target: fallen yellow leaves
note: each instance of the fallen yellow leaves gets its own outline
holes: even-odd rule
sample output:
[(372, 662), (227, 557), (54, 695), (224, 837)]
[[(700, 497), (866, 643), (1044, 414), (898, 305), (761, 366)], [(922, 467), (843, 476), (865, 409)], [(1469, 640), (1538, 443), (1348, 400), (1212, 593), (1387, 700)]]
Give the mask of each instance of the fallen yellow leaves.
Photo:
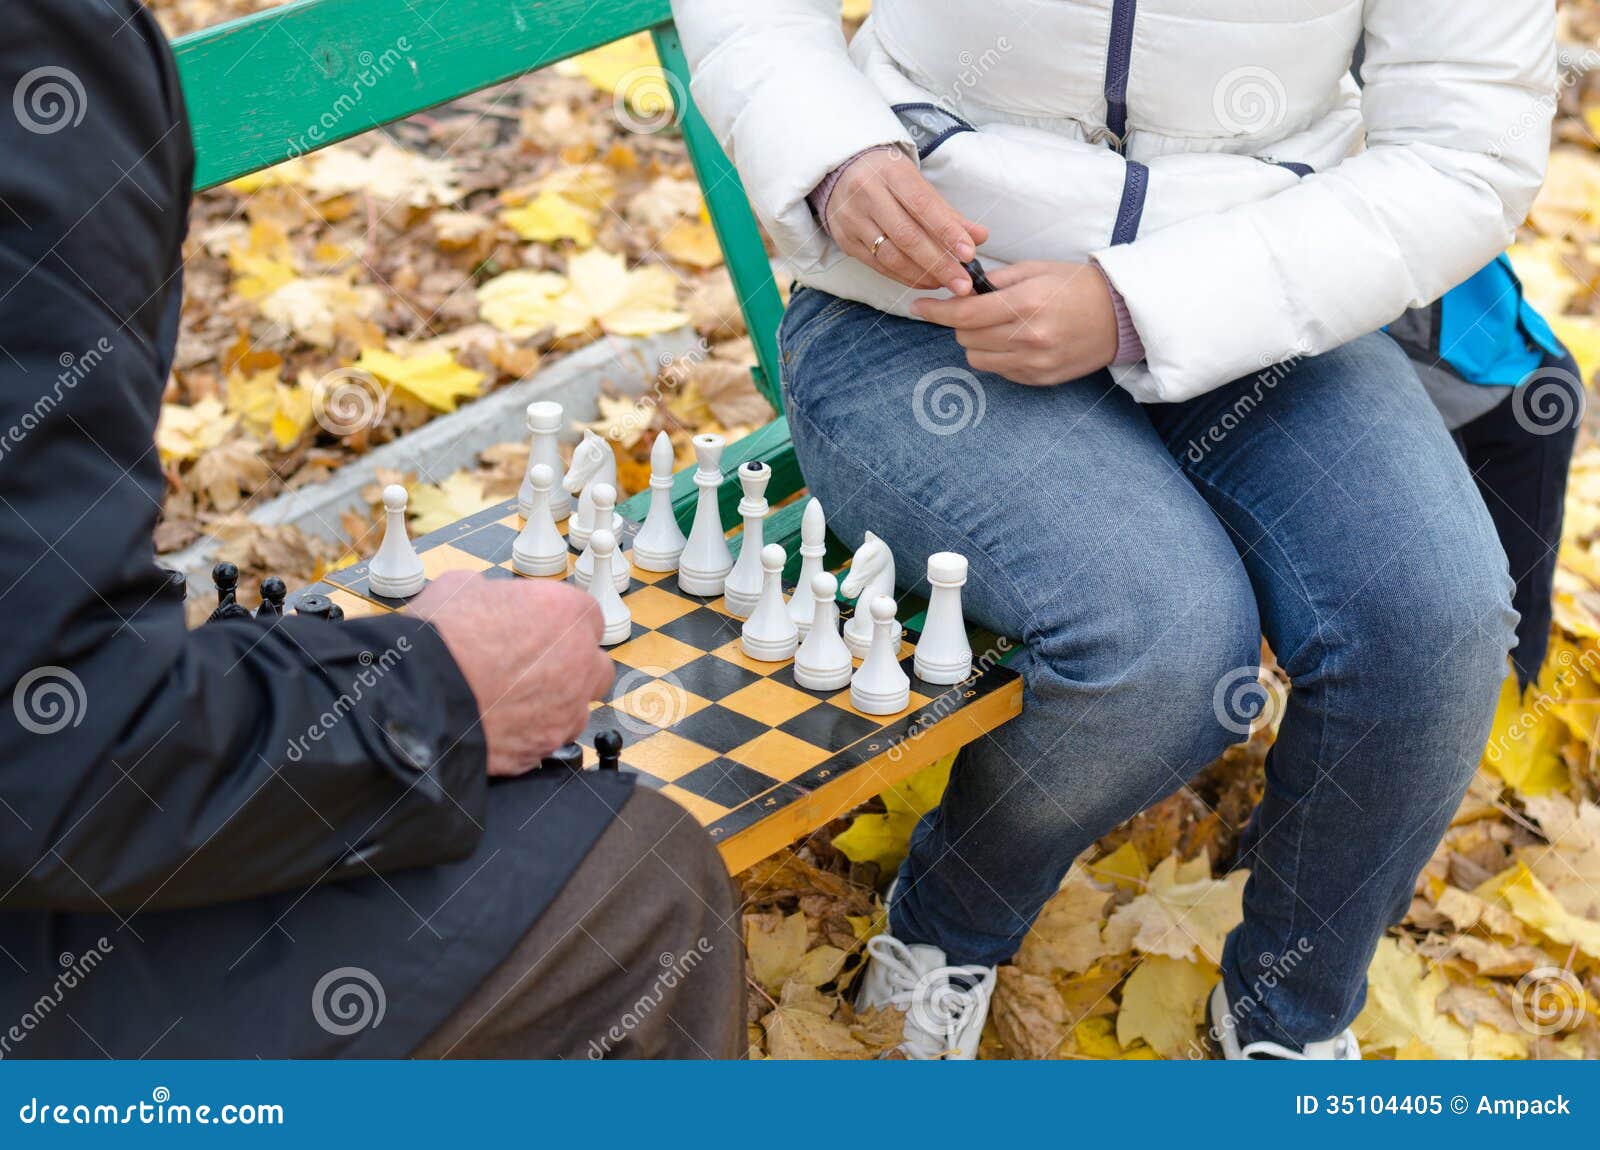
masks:
[(403, 390), (436, 411), (446, 412), (455, 410), (458, 398), (479, 395), (484, 374), (461, 366), (447, 350), (426, 351), (413, 355), (398, 355), (382, 349), (368, 348), (363, 350), (353, 366), (358, 370), (367, 372), (382, 382)]
[(162, 404), (155, 437), (159, 453), (164, 461), (184, 461), (196, 459), (203, 452), (219, 444), (234, 427), (237, 420), (225, 410), (221, 401), (212, 396), (189, 406)]
[(677, 308), (677, 281), (668, 270), (656, 264), (629, 270), (622, 256), (596, 249), (574, 255), (568, 262), (567, 275), (525, 269), (506, 273), (478, 288), (479, 311), (485, 321), (516, 338), (528, 338), (539, 332), (552, 329), (557, 340), (602, 331), (617, 335), (641, 336), (673, 330), (688, 322), (688, 316)]

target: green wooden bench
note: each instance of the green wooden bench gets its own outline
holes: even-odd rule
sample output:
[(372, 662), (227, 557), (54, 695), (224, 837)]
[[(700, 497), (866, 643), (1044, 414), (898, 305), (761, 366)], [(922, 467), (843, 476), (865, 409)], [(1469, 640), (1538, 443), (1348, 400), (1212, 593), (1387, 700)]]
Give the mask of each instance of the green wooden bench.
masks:
[[(728, 476), (719, 493), (724, 526), (737, 526), (740, 489), (733, 473), (742, 462), (760, 459), (773, 469), (766, 497), (775, 504), (805, 489), (781, 406), (777, 329), (783, 308), (762, 238), (741, 182), (688, 95), (688, 65), (665, 0), (460, 0), (419, 6), (412, 0), (299, 0), (289, 4), (183, 37), (174, 44), (197, 152), (196, 189), (206, 189), (645, 30), (684, 105), (677, 110), (683, 136), (756, 351), (755, 384), (774, 409), (771, 423), (728, 447), (721, 461)], [(802, 500), (796, 500), (769, 516), (765, 540), (782, 544), (790, 557), (789, 578), (797, 572)], [(831, 806), (810, 808), (811, 825), (788, 828), (788, 842), (874, 793), (859, 791), (840, 791)], [(686, 529), (698, 495), (689, 468), (675, 476), (673, 506)], [(906, 754), (874, 789), (890, 785), (944, 752), (930, 749), (926, 755)], [(643, 519), (648, 495), (638, 495), (618, 508), (631, 519)], [(830, 537), (828, 567), (844, 563), (849, 553)], [(921, 603), (908, 603), (910, 626), (919, 625)], [(362, 85), (362, 71), (381, 68), (382, 78)], [(956, 744), (982, 734), (975, 728)]]

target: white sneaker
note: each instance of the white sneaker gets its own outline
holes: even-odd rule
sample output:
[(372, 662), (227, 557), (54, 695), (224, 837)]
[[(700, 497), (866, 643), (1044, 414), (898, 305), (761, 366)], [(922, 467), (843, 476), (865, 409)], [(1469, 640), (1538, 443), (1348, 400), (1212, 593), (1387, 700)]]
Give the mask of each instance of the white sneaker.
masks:
[(946, 965), (946, 953), (931, 945), (906, 944), (886, 933), (871, 938), (866, 946), (870, 960), (855, 1004), (859, 1010), (890, 1006), (906, 1014), (900, 1050), (911, 1060), (975, 1060), (997, 978), (994, 967)]
[(1260, 1041), (1250, 1043), (1241, 1047), (1235, 1027), (1228, 1024), (1232, 1017), (1223, 983), (1219, 981), (1213, 991), (1207, 1006), (1207, 1029), (1226, 1060), (1345, 1060), (1358, 1061), (1362, 1059), (1358, 1041), (1350, 1028), (1331, 1039), (1306, 1044), (1301, 1051), (1295, 1051), (1274, 1042)]

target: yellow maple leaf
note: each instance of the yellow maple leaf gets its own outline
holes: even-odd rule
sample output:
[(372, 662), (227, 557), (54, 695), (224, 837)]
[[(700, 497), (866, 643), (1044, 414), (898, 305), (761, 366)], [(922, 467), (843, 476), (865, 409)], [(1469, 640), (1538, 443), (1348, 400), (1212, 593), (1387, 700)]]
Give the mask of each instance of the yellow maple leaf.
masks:
[(1112, 913), (1103, 933), (1108, 954), (1132, 949), (1176, 959), (1197, 959), (1218, 963), (1225, 937), (1242, 918), (1242, 893), (1248, 874), (1238, 869), (1217, 880), (1209, 877), (1209, 862), (1204, 855), (1181, 869), (1176, 855), (1171, 855), (1152, 872), (1147, 891)]
[(656, 264), (629, 270), (622, 256), (596, 249), (575, 255), (568, 263), (569, 294), (582, 302), (598, 326), (611, 334), (641, 336), (672, 330), (688, 323), (688, 316), (677, 309), (677, 279), (666, 269)]
[(251, 300), (262, 298), (294, 280), (298, 273), (287, 237), (281, 228), (265, 223), (252, 224), (245, 243), (233, 246), (227, 253), (228, 263), (235, 276), (232, 291), (241, 298)]
[(1124, 1049), (1141, 1039), (1163, 1058), (1177, 1058), (1200, 1049), (1196, 1029), (1204, 1015), (1205, 998), (1219, 976), (1214, 969), (1163, 955), (1152, 955), (1139, 964), (1124, 984), (1116, 1024), (1116, 1041)]
[(1438, 1009), (1438, 998), (1449, 988), (1448, 980), (1439, 968), (1430, 966), (1420, 955), (1404, 952), (1394, 938), (1381, 939), (1368, 972), (1368, 995), (1366, 1005), (1354, 1025), (1355, 1034), (1362, 1046), (1372, 1052), (1390, 1050), (1415, 1052), (1422, 1047), (1441, 1059), (1464, 1059), (1470, 1055), (1470, 1039), (1466, 1030)]
[(1574, 946), (1591, 959), (1600, 959), (1600, 923), (1590, 921), (1570, 912), (1524, 863), (1519, 862), (1481, 885), (1474, 893), (1486, 899), (1499, 898), (1521, 920), (1561, 946)]
[(592, 209), (551, 191), (541, 191), (533, 200), (522, 206), (501, 213), (500, 219), (524, 240), (548, 243), (570, 238), (578, 247), (588, 247), (594, 243), (598, 214)]
[(714, 267), (723, 262), (723, 255), (714, 230), (708, 220), (683, 218), (676, 221), (663, 236), (660, 243), (661, 250), (677, 262), (703, 269)]
[(308, 157), (313, 165), (304, 182), (310, 190), (325, 198), (360, 192), (380, 200), (401, 202), (418, 208), (451, 204), (460, 199), (464, 191), (456, 184), (457, 174), (454, 164), (446, 159), (437, 159), (383, 142), (365, 156), (349, 145), (331, 147)]
[(598, 329), (615, 335), (648, 335), (675, 329), (688, 322), (688, 315), (676, 309), (677, 280), (665, 268), (655, 265), (629, 270), (622, 256), (596, 249), (575, 254), (568, 262), (567, 276), (521, 269), (504, 274), (478, 288), (479, 313), (486, 322), (518, 338), (528, 338), (544, 329), (552, 329), (556, 338), (568, 338)]
[(948, 756), (926, 767), (881, 794), (887, 813), (858, 815), (850, 827), (833, 839), (833, 846), (854, 862), (877, 862), (881, 873), (892, 873), (904, 858), (908, 849), (910, 836), (921, 816), (937, 804), (947, 784), (954, 756)]
[(495, 503), (495, 499), (485, 495), (482, 481), (469, 471), (460, 471), (438, 484), (415, 484), (410, 490), (407, 510), (414, 534), (420, 535), (446, 527)]
[(746, 948), (750, 967), (749, 976), (770, 993), (777, 994), (801, 963), (805, 955), (808, 931), (804, 914), (798, 911), (772, 923), (764, 922), (761, 916), (750, 916), (745, 923)]
[(332, 347), (341, 320), (357, 321), (371, 317), (382, 303), (382, 292), (368, 285), (351, 285), (343, 274), (297, 278), (283, 284), (261, 300), (261, 314), (287, 328), (298, 337), (315, 346)]
[(642, 32), (605, 45), (574, 57), (557, 66), (557, 71), (569, 75), (581, 75), (598, 89), (612, 94), (625, 79), (646, 69), (654, 69), (658, 75), (661, 68), (649, 33)]
[(275, 389), (279, 382), (279, 367), (274, 367), (250, 374), (234, 371), (227, 377), (224, 395), (225, 409), (239, 417), (247, 431), (259, 436), (266, 433), (270, 427), (277, 404)]
[[(1557, 658), (1551, 658), (1541, 672), (1541, 680), (1526, 696), (1519, 688), (1515, 674), (1508, 675), (1502, 686), (1490, 737), (1483, 752), (1482, 764), (1523, 796), (1536, 796), (1566, 790), (1570, 784), (1568, 771), (1560, 750), (1569, 741), (1567, 728), (1555, 713), (1552, 676), (1559, 674)], [(1551, 655), (1558, 656), (1563, 644), (1558, 640)]]
[(236, 417), (228, 413), (219, 399), (209, 397), (192, 405), (162, 404), (155, 438), (159, 453), (164, 461), (192, 460), (221, 441), (236, 425)]
[(382, 349), (369, 348), (363, 350), (353, 366), (357, 369), (366, 371), (381, 381), (405, 391), (435, 410), (443, 412), (455, 411), (458, 397), (479, 395), (484, 374), (459, 365), (448, 350), (434, 350), (411, 356), (397, 355)]

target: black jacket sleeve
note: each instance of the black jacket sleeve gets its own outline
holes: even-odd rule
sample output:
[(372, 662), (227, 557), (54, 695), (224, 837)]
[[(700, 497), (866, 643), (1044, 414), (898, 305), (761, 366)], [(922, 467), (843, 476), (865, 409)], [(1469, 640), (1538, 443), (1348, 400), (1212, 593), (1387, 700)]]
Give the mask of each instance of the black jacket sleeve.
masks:
[(192, 155), (175, 69), (159, 31), (135, 0), (26, 0), (8, 10), (16, 24), (0, 44), (0, 86), (24, 113), (0, 117), (0, 467), (0, 684), (0, 908), (112, 909), (119, 912), (220, 902), (359, 874), (461, 858), (477, 845), (485, 796), (485, 750), (474, 699), (449, 653), (430, 625), (400, 616), (335, 624), (291, 617), (271, 630), (243, 620), (186, 631), (180, 606), (164, 594), (151, 537), (166, 485), (153, 437), (172, 349)]

